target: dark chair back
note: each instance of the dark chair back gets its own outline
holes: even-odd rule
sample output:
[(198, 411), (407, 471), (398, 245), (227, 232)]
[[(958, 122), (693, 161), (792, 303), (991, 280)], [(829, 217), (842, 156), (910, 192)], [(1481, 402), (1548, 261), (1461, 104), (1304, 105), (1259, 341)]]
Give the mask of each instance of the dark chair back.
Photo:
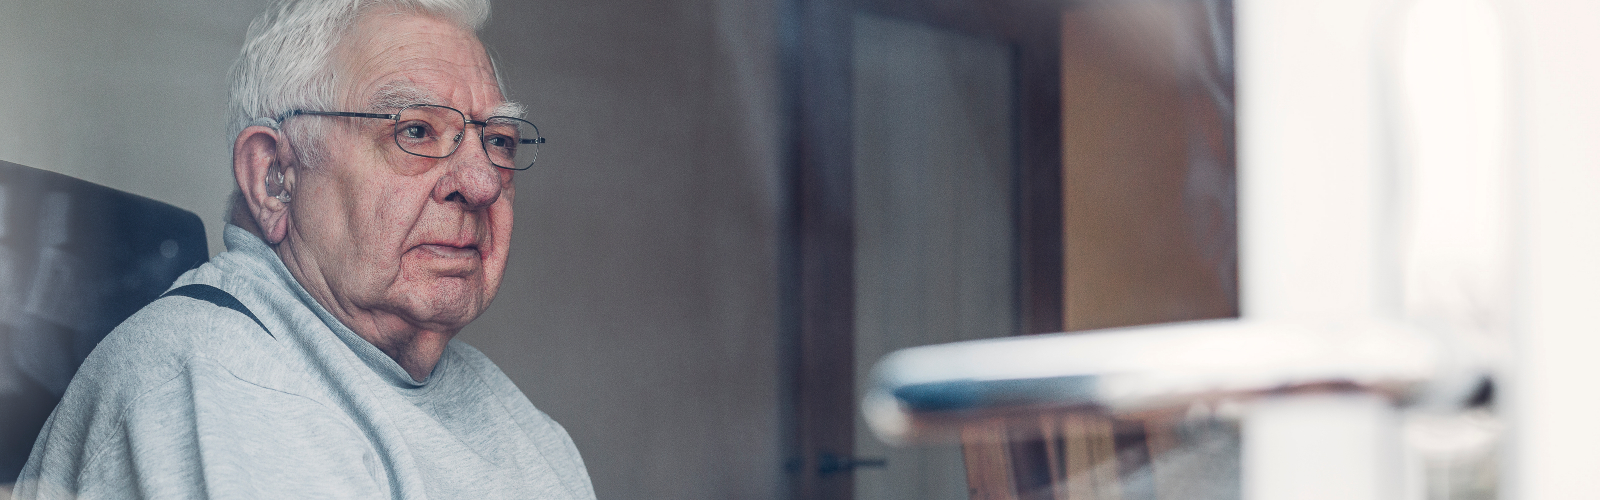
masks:
[(208, 254), (203, 224), (195, 214), (160, 202), (55, 173), (0, 161), (0, 483), (14, 482), (27, 458), (39, 431), (87, 354), (117, 325), (161, 294), (179, 275), (207, 260)]

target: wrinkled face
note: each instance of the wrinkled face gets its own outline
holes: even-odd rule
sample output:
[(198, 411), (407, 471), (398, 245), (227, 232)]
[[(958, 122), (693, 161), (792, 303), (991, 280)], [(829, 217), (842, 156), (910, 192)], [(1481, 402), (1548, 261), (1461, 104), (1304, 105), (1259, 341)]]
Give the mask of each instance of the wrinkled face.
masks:
[[(368, 317), (399, 319), (417, 327), (454, 332), (478, 316), (488, 305), (498, 290), (506, 262), (512, 227), (513, 172), (494, 167), (485, 154), (477, 126), (470, 126), (455, 154), (438, 160), (401, 152), (393, 140), (394, 121), (378, 119), (322, 117), (296, 117), (329, 121), (323, 164), (298, 169), (293, 195), (290, 229), (280, 253), (309, 291), (342, 320), (359, 322)], [(475, 121), (494, 115), (503, 101), (484, 48), (472, 33), (431, 17), (398, 14), (367, 16), (346, 35), (335, 60), (343, 69), (346, 109), (330, 110), (393, 113), (396, 101), (453, 106)]]

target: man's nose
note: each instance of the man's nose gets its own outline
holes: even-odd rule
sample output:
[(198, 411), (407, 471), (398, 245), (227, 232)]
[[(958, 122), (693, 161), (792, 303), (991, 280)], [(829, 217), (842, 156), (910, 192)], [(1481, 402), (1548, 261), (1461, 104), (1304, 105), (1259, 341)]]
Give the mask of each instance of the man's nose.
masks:
[(501, 169), (493, 165), (483, 147), (481, 136), (469, 128), (463, 134), (463, 141), (458, 147), (456, 152), (446, 159), (447, 175), (440, 180), (439, 193), (443, 195), (442, 203), (462, 203), (469, 210), (476, 210), (488, 207), (496, 201), (502, 192)]

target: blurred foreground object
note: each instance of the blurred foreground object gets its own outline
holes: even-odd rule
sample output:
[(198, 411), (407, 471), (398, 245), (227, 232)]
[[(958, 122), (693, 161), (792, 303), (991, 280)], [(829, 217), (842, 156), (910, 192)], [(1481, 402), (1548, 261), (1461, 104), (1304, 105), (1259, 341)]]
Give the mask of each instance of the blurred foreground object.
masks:
[[(1433, 440), (1432, 457), (1455, 451), (1461, 439), (1439, 431), (1457, 423), (1449, 415), (1486, 404), (1493, 395), (1487, 358), (1434, 333), (1382, 322), (1321, 327), (1257, 321), (1214, 320), (1166, 325), (973, 341), (905, 349), (887, 356), (877, 365), (873, 388), (862, 401), (866, 419), (880, 438), (898, 444), (960, 440), (966, 445), (970, 487), (976, 492), (1014, 491), (1021, 496), (975, 494), (974, 498), (1132, 499), (1137, 498), (1238, 498), (1242, 486), (1248, 498), (1345, 498), (1390, 498), (1402, 481), (1401, 416), (1395, 408), (1416, 407), (1426, 421), (1403, 423), (1409, 439)], [(1008, 442), (1042, 440), (1051, 491), (1015, 491)], [(1419, 456), (1427, 474), (1439, 474), (1431, 456)], [(1243, 485), (1234, 482), (1241, 473), (1247, 478)]]
[(1168, 325), (972, 341), (900, 350), (880, 361), (873, 388), (862, 405), (873, 430), (886, 441), (904, 443), (955, 435), (966, 422), (1028, 417), (1044, 411), (1079, 411), (1130, 415), (1178, 413), (1196, 404), (1231, 404), (1267, 396), (1313, 393), (1373, 393), (1398, 406), (1462, 407), (1487, 388), (1487, 370), (1478, 355), (1457, 350), (1434, 335), (1384, 323), (1325, 328), (1235, 320), (1212, 320)]
[(203, 223), (195, 214), (160, 202), (55, 173), (0, 161), (0, 483), (14, 482), (34, 445), (36, 436), (83, 360), (114, 327), (161, 294), (179, 275), (208, 259)]
[[(1238, 54), (1240, 318), (906, 349), (883, 359), (863, 408), (876, 433), (890, 442), (936, 440), (964, 433), (975, 498), (1119, 498), (1134, 480), (1074, 464), (1074, 455), (1103, 463), (1124, 434), (1116, 427), (1139, 422), (1238, 422), (1238, 495), (1247, 499), (1590, 498), (1597, 494), (1595, 406), (1586, 394), (1597, 370), (1591, 350), (1600, 268), (1591, 256), (1600, 243), (1600, 147), (1592, 84), (1600, 78), (1596, 63), (1569, 58), (1571, 46), (1594, 46), (1597, 35), (1567, 19), (1594, 19), (1596, 7), (1540, 1), (1506, 5), (1490, 1), (1329, 2), (1242, 0), (1236, 4)], [(1052, 491), (982, 490), (989, 481), (974, 469), (986, 453), (972, 443), (1017, 441), (1019, 428), (1059, 445), (1064, 462), (1051, 447)], [(1213, 497), (1197, 490), (1160, 493), (1160, 498)], [(1143, 450), (1158, 450), (1159, 432), (1144, 432)]]

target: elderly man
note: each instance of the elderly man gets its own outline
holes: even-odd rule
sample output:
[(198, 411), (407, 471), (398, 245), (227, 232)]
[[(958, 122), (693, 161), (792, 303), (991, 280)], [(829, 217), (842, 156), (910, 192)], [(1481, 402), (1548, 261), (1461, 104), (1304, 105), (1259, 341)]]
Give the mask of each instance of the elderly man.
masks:
[(529, 168), (542, 138), (504, 97), (492, 62), (475, 34), (489, 15), (486, 0), (289, 0), (257, 19), (233, 71), (234, 171), (239, 189), (225, 239), (228, 250), (178, 280), (173, 289), (113, 331), (86, 361), (40, 436), (16, 488), (20, 498), (356, 497), (369, 498), (594, 498), (592, 487), (575, 446), (562, 428), (534, 406), (490, 360), (452, 337), (489, 305), (500, 284), (511, 240), (515, 170)]

